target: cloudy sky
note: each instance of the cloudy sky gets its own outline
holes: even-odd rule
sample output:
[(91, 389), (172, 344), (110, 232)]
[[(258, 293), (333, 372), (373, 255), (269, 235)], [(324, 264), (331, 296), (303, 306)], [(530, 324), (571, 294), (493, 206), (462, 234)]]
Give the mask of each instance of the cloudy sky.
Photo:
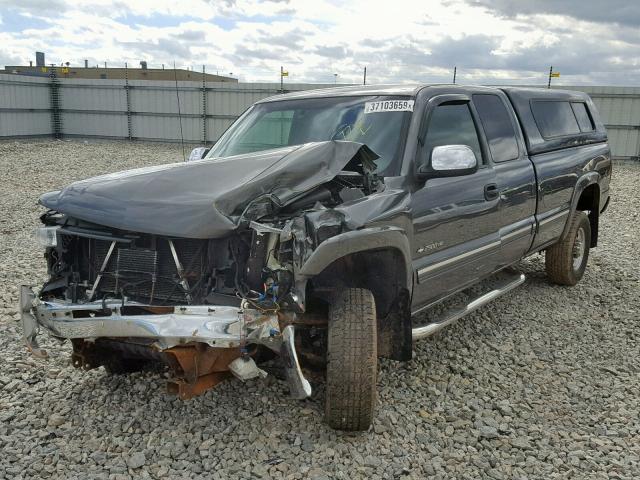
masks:
[(0, 0), (0, 65), (28, 64), (37, 49), (46, 52), (47, 63), (69, 62), (81, 66), (85, 57), (92, 65), (107, 62), (108, 66), (139, 65), (139, 60), (146, 60), (151, 68), (174, 64), (201, 70), (203, 63), (209, 72), (232, 73), (242, 81), (278, 81), (280, 64), (290, 72), (289, 82), (333, 82), (335, 72), (339, 82), (361, 82), (363, 67), (367, 66), (368, 83), (412, 82), (450, 82), (454, 65), (458, 67), (458, 80), (467, 83), (508, 83), (545, 84), (550, 64), (562, 74), (557, 84), (595, 84), (640, 85), (640, 0), (444, 0), (438, 1), (376, 0), (271, 0)]

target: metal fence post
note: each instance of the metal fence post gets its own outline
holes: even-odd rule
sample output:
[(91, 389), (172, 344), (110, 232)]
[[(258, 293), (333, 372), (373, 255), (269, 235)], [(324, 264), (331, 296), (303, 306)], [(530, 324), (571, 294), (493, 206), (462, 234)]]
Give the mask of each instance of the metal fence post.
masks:
[(203, 65), (202, 70), (202, 136), (203, 144), (206, 145), (207, 141), (207, 103), (206, 82), (205, 69), (205, 65)]
[(130, 92), (130, 88), (128, 80), (128, 66), (125, 62), (125, 89), (126, 97), (127, 119), (127, 125), (128, 139), (132, 141), (132, 122), (131, 109)]
[(62, 136), (62, 121), (60, 107), (60, 86), (55, 67), (51, 66), (51, 70), (49, 76), (50, 80), (49, 85), (51, 117), (52, 133), (55, 139), (60, 139)]

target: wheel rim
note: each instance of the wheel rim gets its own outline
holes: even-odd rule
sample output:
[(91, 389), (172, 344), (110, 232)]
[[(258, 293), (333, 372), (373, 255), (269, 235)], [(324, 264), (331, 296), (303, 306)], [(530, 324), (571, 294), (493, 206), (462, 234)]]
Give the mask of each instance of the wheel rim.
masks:
[(585, 241), (585, 233), (583, 228), (579, 228), (576, 234), (576, 237), (574, 241), (573, 252), (573, 268), (576, 272), (581, 266), (585, 253), (586, 248)]

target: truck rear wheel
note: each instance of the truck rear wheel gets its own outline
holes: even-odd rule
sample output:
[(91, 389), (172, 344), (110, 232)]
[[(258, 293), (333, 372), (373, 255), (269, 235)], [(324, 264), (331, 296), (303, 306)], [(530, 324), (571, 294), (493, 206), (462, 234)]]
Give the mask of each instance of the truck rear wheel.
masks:
[(356, 431), (368, 429), (372, 422), (376, 401), (377, 379), (377, 327), (375, 301), (372, 294), (369, 290), (358, 288), (347, 288), (336, 296), (329, 309), (325, 406), (325, 417), (328, 424), (333, 428), (341, 430)]
[(577, 210), (571, 219), (569, 229), (564, 240), (560, 241), (546, 249), (545, 258), (547, 276), (553, 283), (571, 286), (576, 285), (583, 275), (587, 265), (588, 258), (591, 239), (591, 230), (587, 213)]

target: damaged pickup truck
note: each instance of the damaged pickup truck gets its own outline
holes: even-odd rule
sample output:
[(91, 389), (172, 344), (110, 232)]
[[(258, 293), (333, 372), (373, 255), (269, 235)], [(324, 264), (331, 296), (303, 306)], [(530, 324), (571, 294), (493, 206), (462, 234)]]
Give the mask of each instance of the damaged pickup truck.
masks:
[[(606, 133), (591, 100), (583, 93), (554, 90), (437, 85), (417, 86), (347, 87), (282, 95), (260, 101), (244, 113), (210, 149), (195, 149), (189, 161), (94, 177), (41, 196), (39, 201), (47, 210), (35, 235), (44, 248), (49, 278), (39, 289), (21, 288), (21, 308), (26, 345), (36, 355), (47, 356), (36, 341), (40, 327), (73, 344), (72, 365), (88, 370), (102, 366), (110, 373), (133, 371), (150, 361), (166, 363), (171, 373), (168, 390), (187, 400), (232, 375), (244, 380), (265, 375), (264, 361), (280, 368), (295, 399), (311, 395), (309, 371), (326, 372), (325, 415), (331, 427), (348, 430), (368, 429), (374, 414), (378, 357), (410, 360), (413, 341), (430, 335), (522, 283), (525, 277), (512, 268), (524, 257), (545, 251), (548, 277), (557, 284), (574, 285), (583, 276), (590, 248), (597, 246), (599, 217), (608, 204), (611, 163)], [(474, 285), (467, 301), (416, 326), (413, 316)]]

